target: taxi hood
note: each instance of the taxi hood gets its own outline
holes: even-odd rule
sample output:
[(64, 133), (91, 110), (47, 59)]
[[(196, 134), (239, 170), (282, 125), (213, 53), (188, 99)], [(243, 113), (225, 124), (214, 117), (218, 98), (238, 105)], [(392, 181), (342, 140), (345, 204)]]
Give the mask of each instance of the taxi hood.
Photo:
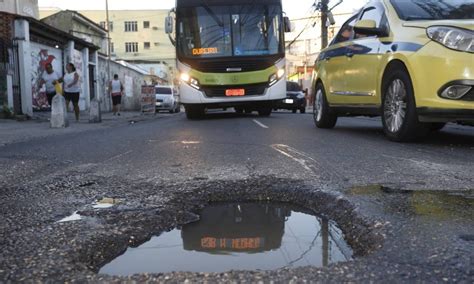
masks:
[(474, 30), (474, 20), (418, 20), (414, 21), (405, 21), (403, 24), (404, 27), (425, 28), (425, 29), (431, 26), (449, 26), (461, 28), (470, 30)]

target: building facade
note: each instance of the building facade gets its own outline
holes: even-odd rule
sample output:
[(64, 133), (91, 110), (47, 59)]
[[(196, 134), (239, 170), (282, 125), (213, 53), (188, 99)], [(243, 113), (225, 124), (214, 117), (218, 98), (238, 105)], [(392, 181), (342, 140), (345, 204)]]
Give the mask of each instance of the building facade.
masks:
[[(151, 74), (157, 76), (166, 81), (171, 82), (175, 76), (175, 64), (176, 60), (175, 49), (164, 30), (164, 25), (165, 19), (168, 14), (168, 10), (113, 10), (109, 11), (109, 16), (110, 26), (106, 22), (106, 12), (103, 10), (98, 11), (90, 10), (77, 11), (104, 28), (109, 29), (111, 41), (111, 54), (113, 59), (122, 60), (138, 65)], [(40, 10), (40, 17), (45, 18), (57, 12), (57, 10)]]
[(79, 13), (75, 11), (65, 10), (66, 11), (61, 11), (41, 19), (41, 21), (51, 26), (57, 27), (63, 31), (83, 40), (91, 43), (100, 48), (99, 52), (107, 54), (107, 47), (108, 41), (107, 34), (107, 30), (96, 23), (90, 19)]
[(96, 66), (98, 62), (98, 47), (92, 44), (46, 24), (33, 18), (1, 12), (0, 13), (0, 42), (3, 48), (0, 63), (0, 95), (3, 108), (8, 108), (9, 112), (26, 115), (30, 117), (34, 117), (34, 111), (39, 110), (49, 109), (49, 105), (46, 97), (44, 85), (39, 82), (47, 64), (52, 64), (54, 68), (60, 75), (64, 74), (65, 65), (69, 62), (74, 63), (81, 77), (81, 92), (80, 103), (81, 109), (87, 109), (92, 97), (98, 96), (97, 89)]
[(38, 0), (0, 0), (0, 12), (6, 12), (12, 14), (30, 17), (37, 19), (39, 18)]

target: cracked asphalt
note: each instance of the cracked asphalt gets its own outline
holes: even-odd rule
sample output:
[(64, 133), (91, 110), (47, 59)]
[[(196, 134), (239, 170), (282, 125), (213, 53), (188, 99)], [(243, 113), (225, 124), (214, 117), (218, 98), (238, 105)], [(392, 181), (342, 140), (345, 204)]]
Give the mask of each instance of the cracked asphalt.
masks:
[[(32, 138), (0, 146), (0, 282), (130, 282), (251, 282), (334, 283), (347, 282), (474, 283), (473, 263), (474, 253), (474, 127), (451, 125), (419, 142), (408, 144), (392, 143), (385, 139), (378, 119), (358, 118), (341, 118), (334, 130), (319, 130), (314, 127), (311, 116), (278, 112), (267, 118), (250, 115), (211, 112), (204, 120), (188, 121), (183, 114), (105, 127), (100, 127), (50, 136)], [(135, 247), (161, 233), (198, 219), (199, 210), (212, 201), (272, 201), (292, 203), (334, 220), (343, 231), (345, 239), (354, 249), (354, 260), (321, 267), (287, 268), (275, 271), (231, 271), (224, 273), (193, 273), (182, 271), (160, 274), (144, 274), (122, 277), (98, 274), (99, 268), (121, 254), (130, 246)], [(91, 204), (104, 197), (121, 199), (119, 204), (107, 209), (94, 209)], [(76, 211), (83, 216), (82, 220), (63, 223), (56, 222)]]

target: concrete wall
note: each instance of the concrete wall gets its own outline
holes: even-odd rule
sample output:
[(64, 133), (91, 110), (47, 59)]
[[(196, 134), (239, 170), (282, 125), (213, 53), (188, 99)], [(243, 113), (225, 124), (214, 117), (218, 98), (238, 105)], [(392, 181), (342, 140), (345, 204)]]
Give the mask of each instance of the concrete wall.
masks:
[[(140, 103), (141, 87), (146, 79), (145, 75), (124, 66), (111, 60), (110, 65), (111, 80), (114, 74), (118, 74), (121, 81), (124, 85), (124, 95), (122, 98), (122, 110), (140, 110)], [(107, 62), (106, 58), (99, 56), (98, 69), (98, 87), (100, 95), (102, 99), (101, 107), (102, 111), (111, 111), (112, 107), (111, 97), (107, 90), (108, 86), (107, 66)]]
[(31, 17), (38, 19), (39, 17), (38, 4), (38, 0), (0, 0), (0, 11)]

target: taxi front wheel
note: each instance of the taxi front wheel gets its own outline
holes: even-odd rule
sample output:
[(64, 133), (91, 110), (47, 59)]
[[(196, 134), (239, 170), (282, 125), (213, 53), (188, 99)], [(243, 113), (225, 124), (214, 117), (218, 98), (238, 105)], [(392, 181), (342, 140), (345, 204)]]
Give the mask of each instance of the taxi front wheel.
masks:
[(385, 78), (383, 84), (382, 120), (384, 132), (390, 140), (398, 142), (406, 142), (411, 141), (421, 136), (424, 136), (428, 129), (424, 124), (419, 122), (417, 114), (413, 88), (411, 80), (406, 71), (401, 68), (392, 69)]
[(324, 87), (322, 83), (318, 83), (315, 90), (315, 96), (313, 108), (313, 115), (315, 123), (318, 128), (323, 128), (327, 129), (334, 128), (337, 122), (337, 116), (335, 112), (331, 109), (328, 103), (325, 92)]

